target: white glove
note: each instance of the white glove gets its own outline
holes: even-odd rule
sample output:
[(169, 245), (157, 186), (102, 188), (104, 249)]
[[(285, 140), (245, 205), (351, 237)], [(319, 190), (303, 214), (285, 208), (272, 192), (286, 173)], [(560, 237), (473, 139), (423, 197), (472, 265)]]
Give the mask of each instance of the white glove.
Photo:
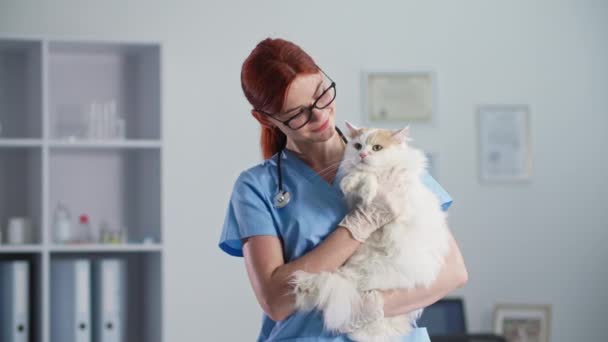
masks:
[(339, 225), (345, 227), (357, 241), (364, 242), (374, 231), (395, 219), (401, 213), (404, 206), (405, 194), (403, 187), (404, 182), (400, 178), (402, 175), (403, 170), (390, 170), (387, 174), (381, 177), (371, 179), (354, 175), (354, 177), (345, 178), (341, 184), (343, 191), (345, 191), (347, 196), (353, 196), (352, 192), (356, 193), (354, 196), (361, 198), (350, 212), (342, 220)]

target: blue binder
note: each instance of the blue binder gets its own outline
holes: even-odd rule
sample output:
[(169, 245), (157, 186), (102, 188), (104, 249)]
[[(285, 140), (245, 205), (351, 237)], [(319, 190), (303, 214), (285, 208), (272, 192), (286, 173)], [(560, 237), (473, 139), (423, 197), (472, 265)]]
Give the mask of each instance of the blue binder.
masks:
[(60, 259), (52, 261), (51, 276), (51, 342), (91, 342), (91, 262), (86, 259)]
[(108, 258), (96, 261), (94, 265), (93, 298), (94, 296), (94, 315), (93, 334), (96, 342), (125, 342), (126, 314), (126, 261), (116, 258)]
[(29, 341), (30, 329), (29, 323), (30, 309), (29, 293), (30, 285), (30, 275), (29, 262), (25, 261), (2, 261), (0, 264), (0, 341), (13, 342), (25, 342)]

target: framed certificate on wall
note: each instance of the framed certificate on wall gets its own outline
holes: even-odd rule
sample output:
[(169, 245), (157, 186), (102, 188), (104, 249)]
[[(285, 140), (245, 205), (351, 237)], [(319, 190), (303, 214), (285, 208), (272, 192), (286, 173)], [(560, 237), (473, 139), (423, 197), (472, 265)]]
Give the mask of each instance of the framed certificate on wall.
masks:
[(530, 119), (529, 108), (524, 105), (482, 105), (477, 107), (479, 165), (479, 173), (481, 182), (511, 182), (526, 181), (530, 179), (532, 164), (530, 137)]
[(371, 124), (378, 123), (395, 123), (406, 124), (418, 122), (428, 123), (432, 121), (435, 113), (435, 77), (433, 73), (428, 71), (394, 72), (363, 72), (363, 103), (364, 121)]

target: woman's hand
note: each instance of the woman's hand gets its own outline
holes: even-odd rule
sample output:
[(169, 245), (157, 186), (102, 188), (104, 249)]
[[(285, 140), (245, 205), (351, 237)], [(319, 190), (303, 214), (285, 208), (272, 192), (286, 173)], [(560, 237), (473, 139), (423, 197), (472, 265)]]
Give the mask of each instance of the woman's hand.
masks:
[[(373, 232), (394, 220), (403, 211), (405, 198), (404, 182), (398, 178), (403, 170), (391, 169), (384, 175), (373, 180), (373, 188), (376, 193), (373, 197), (357, 204), (344, 218), (338, 225), (347, 229), (351, 234), (354, 239), (360, 242), (364, 242)], [(365, 189), (365, 184), (361, 184), (357, 188)], [(366, 194), (360, 194), (364, 199)], [(369, 177), (376, 177), (371, 175)]]

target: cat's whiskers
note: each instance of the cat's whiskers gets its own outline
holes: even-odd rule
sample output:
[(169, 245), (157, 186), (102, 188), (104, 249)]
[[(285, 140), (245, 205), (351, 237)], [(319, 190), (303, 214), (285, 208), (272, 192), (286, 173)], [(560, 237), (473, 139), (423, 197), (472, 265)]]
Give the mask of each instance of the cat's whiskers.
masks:
[(345, 159), (343, 161), (344, 165), (348, 167), (353, 167), (357, 165), (359, 161), (357, 157), (353, 156), (354, 157), (345, 157)]

